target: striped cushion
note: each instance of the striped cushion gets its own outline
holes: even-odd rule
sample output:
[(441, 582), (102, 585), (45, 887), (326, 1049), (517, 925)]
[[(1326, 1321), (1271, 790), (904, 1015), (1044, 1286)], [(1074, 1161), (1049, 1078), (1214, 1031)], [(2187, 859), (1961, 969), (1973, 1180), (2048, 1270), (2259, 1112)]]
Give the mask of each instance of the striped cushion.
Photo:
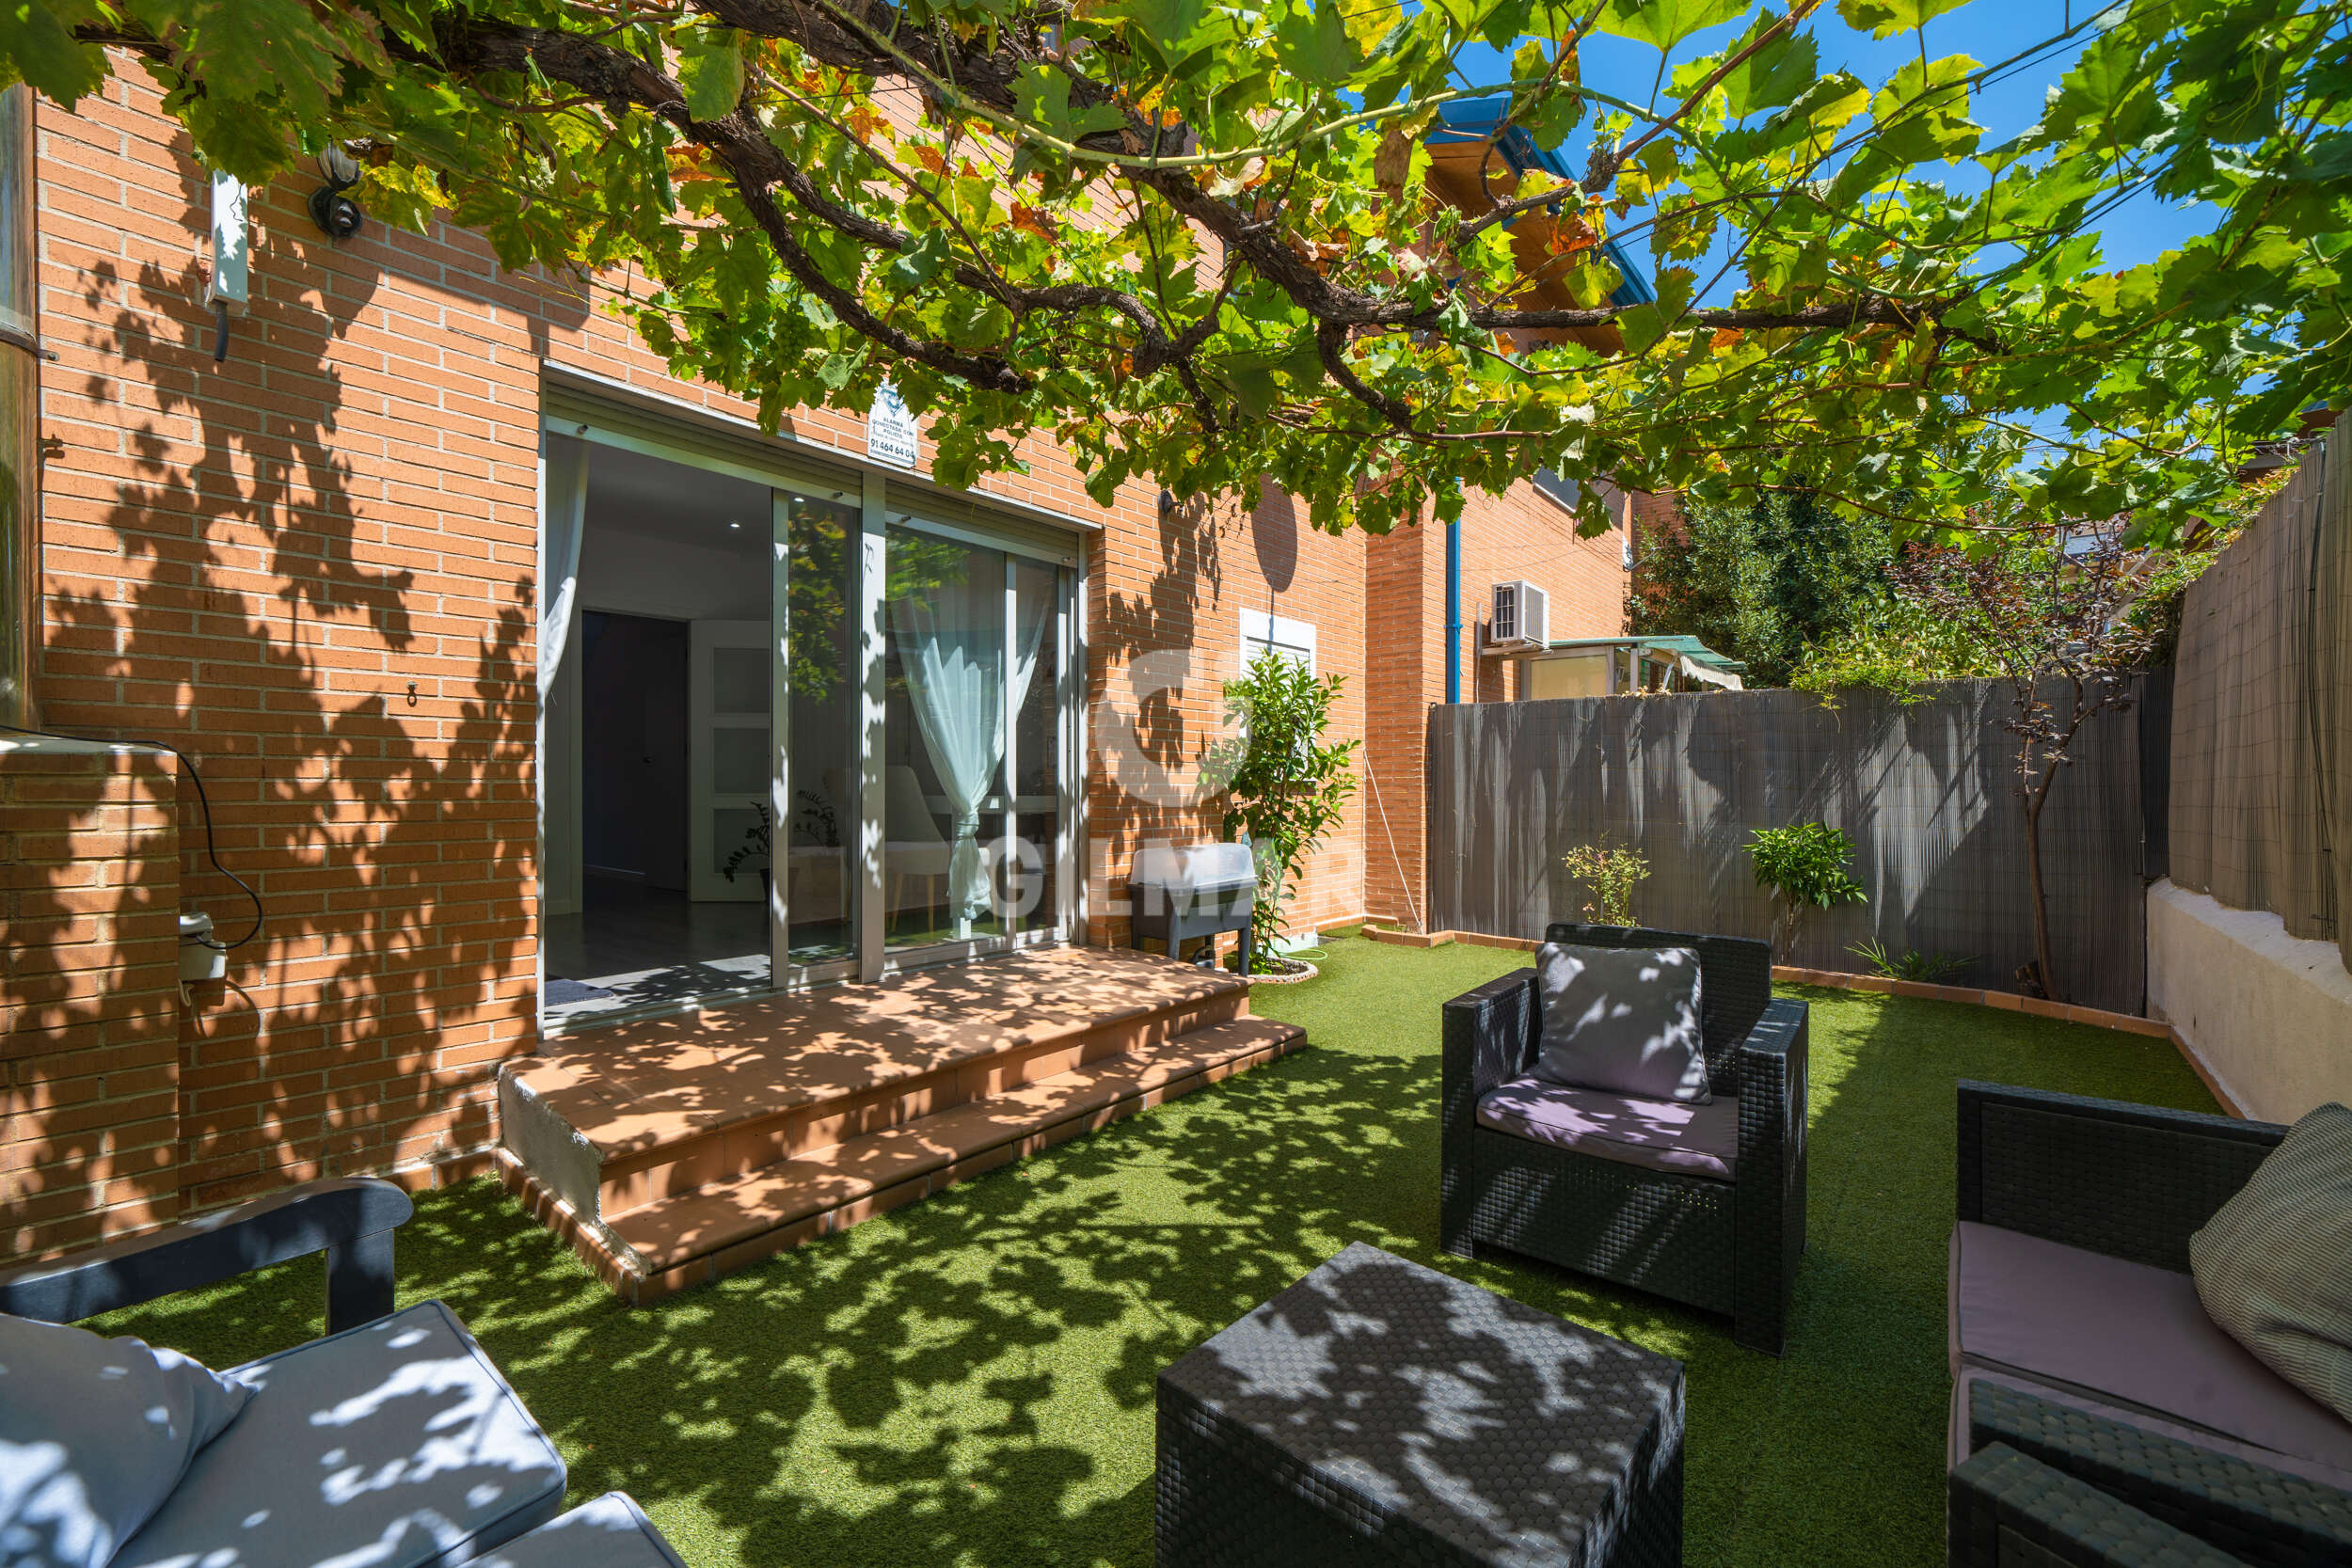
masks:
[(2320, 1107), (2300, 1119), (2243, 1188), (2190, 1240), (2191, 1267), (2199, 1297), (2214, 1322), (2271, 1370), (2348, 1421), (2352, 1421), (2352, 1108), (2333, 1102)]

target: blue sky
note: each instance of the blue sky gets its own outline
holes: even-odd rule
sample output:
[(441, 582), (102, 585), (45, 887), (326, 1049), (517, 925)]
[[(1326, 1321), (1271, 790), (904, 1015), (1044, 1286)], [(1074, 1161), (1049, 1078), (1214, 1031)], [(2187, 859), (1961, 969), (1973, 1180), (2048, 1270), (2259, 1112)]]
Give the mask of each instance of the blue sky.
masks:
[[(2069, 0), (1975, 0), (1927, 24), (1926, 41), (1931, 56), (1963, 54), (1990, 66), (2067, 28)], [(2104, 264), (2117, 269), (2148, 261), (2211, 225), (2210, 211), (2171, 206), (2144, 194), (2106, 215), (2101, 228)], [(2067, 71), (2090, 33), (2019, 68), (1978, 97), (1976, 119), (1987, 127), (1985, 145), (1992, 146), (2027, 128), (2039, 119), (2046, 91)], [(1882, 42), (1846, 26), (1826, 2), (1810, 21), (1824, 72), (1846, 68), (1873, 88), (1917, 52), (1917, 40), (1908, 33)], [(1648, 45), (1596, 35), (1579, 49), (1583, 81), (1635, 103), (1646, 101), (1658, 68), (1659, 53)], [(1505, 55), (1475, 44), (1461, 57), (1466, 85), (1505, 80), (1510, 71)], [(1720, 49), (1745, 27), (1746, 17), (1695, 35), (1677, 47), (1669, 67)], [(1724, 304), (1739, 281), (1735, 273), (1700, 299), (1699, 303)], [(1982, 172), (1971, 166), (1955, 172), (1952, 185), (1982, 187)], [(2074, 21), (2097, 9), (2101, 0), (2071, 0)], [(1722, 247), (1699, 267), (1702, 283), (1720, 266)], [(1646, 269), (1654, 263), (1638, 236), (1633, 255)], [(1566, 150), (1580, 168), (1586, 150), (1574, 139)]]

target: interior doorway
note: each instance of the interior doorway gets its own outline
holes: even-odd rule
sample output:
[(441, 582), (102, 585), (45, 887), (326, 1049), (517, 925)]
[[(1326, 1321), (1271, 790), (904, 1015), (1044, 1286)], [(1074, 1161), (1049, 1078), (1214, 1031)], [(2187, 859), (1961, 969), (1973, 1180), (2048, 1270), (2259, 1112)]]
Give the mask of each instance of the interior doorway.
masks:
[(548, 962), (558, 1006), (586, 1013), (765, 983), (765, 911), (756, 901), (696, 896), (691, 886), (692, 738), (690, 722), (691, 640), (696, 622), (588, 609), (580, 615), (581, 908), (551, 923)]
[(591, 610), (582, 615), (582, 756), (581, 760), (583, 876), (682, 895), (687, 889), (688, 699), (690, 623)]

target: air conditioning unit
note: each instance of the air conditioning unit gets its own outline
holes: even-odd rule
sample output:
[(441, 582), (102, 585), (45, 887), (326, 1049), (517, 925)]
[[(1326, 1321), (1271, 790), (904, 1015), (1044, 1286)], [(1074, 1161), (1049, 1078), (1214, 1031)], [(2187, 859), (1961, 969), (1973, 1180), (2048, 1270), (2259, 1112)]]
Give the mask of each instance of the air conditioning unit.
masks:
[(1497, 652), (1520, 652), (1545, 649), (1549, 644), (1548, 594), (1534, 584), (1522, 580), (1492, 584), (1486, 646)]

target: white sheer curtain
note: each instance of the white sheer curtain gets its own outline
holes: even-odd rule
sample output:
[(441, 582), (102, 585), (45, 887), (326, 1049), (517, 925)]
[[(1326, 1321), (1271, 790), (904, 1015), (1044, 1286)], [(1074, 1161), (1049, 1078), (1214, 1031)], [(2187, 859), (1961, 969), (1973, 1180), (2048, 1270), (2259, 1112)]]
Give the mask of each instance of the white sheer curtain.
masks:
[(540, 603), (537, 677), (539, 693), (544, 704), (553, 688), (564, 650), (575, 604), (587, 490), (588, 443), (580, 439), (549, 434), (545, 436), (544, 484), (539, 567)]
[(565, 667), (566, 639), (575, 612), (587, 488), (588, 444), (580, 439), (551, 435), (544, 436), (539, 569), (540, 615), (537, 667), (540, 807), (543, 851), (540, 862), (542, 908), (549, 915), (577, 913), (580, 908), (582, 873), (580, 800), (580, 716), (579, 712), (579, 660)]
[(1006, 755), (1008, 706), (1018, 712), (1034, 675), (1048, 604), (1018, 605), (1008, 705), (1005, 673), (1005, 573), (995, 551), (970, 551), (967, 580), (892, 601), (893, 628), (916, 722), (955, 818), (947, 888), (956, 938), (968, 938), (974, 916), (989, 903), (990, 879), (978, 840), (980, 806)]

